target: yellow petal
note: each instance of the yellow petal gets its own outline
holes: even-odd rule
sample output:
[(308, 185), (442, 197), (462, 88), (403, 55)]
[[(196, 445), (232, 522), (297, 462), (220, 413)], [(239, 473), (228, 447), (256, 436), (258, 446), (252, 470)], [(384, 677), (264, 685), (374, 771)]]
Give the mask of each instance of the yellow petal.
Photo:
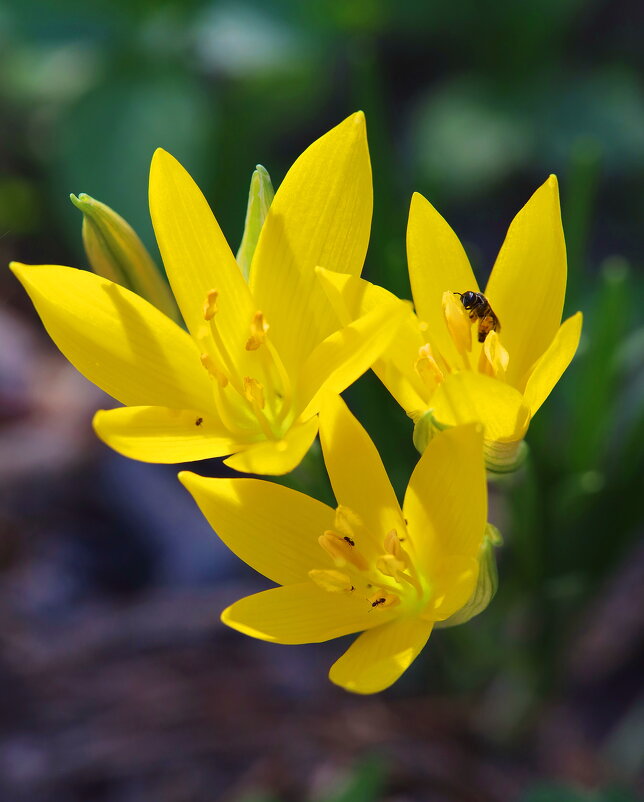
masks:
[[(273, 589), (243, 598), (222, 612), (221, 620), (227, 625), (247, 635), (264, 640), (285, 644), (301, 644), (322, 642), (366, 629), (383, 621), (374, 612), (367, 600), (352, 593), (331, 593), (322, 589), (311, 581)], [(389, 618), (390, 613), (384, 610), (378, 612)]]
[(557, 181), (555, 175), (551, 177), (538, 189), (513, 220), (491, 274), (485, 293), (501, 324), (501, 341), (510, 354), (507, 381), (522, 391), (525, 385), (529, 369), (545, 351), (553, 339), (560, 325), (566, 286), (566, 252), (560, 213)]
[(121, 403), (137, 405), (156, 405), (208, 409), (213, 403), (212, 389), (206, 372), (201, 365), (198, 350), (189, 335), (157, 309), (134, 293), (90, 272), (67, 267), (51, 265), (26, 265), (12, 263), (11, 268), (28, 293), (50, 336), (68, 360), (87, 378)]
[(444, 291), (455, 292), (478, 291), (478, 286), (465, 252), (457, 236), (444, 219), (422, 195), (414, 193), (411, 203), (407, 233), (407, 252), (409, 273), (416, 310), (420, 319), (428, 324), (433, 343), (440, 354), (451, 364), (460, 364), (458, 353), (446, 327), (443, 313), (442, 298)]
[(524, 400), (531, 410), (533, 416), (546, 399), (570, 363), (577, 349), (581, 335), (582, 321), (582, 314), (578, 312), (566, 320), (561, 326), (549, 347), (536, 363), (529, 376), (524, 393)]
[(511, 386), (486, 375), (466, 371), (448, 375), (436, 390), (431, 403), (434, 416), (439, 423), (450, 426), (479, 421), (483, 425), (485, 440), (515, 441), (523, 439), (530, 420), (530, 410), (524, 403), (522, 395)]
[(435, 574), (432, 585), (432, 598), (422, 616), (432, 621), (444, 621), (463, 607), (471, 597), (477, 582), (480, 566), (479, 560), (471, 556), (452, 555), (444, 558)]
[(248, 473), (275, 475), (279, 475), (287, 473), (294, 469), (301, 461), (309, 449), (318, 431), (318, 419), (316, 415), (304, 423), (294, 424), (280, 441), (266, 440), (255, 444), (225, 460), (225, 464), (238, 471)]
[(206, 518), (222, 541), (241, 559), (257, 571), (278, 584), (289, 584), (309, 581), (308, 572), (314, 568), (335, 568), (334, 564), (318, 543), (318, 537), (333, 525), (335, 511), (316, 500), (284, 486), (263, 480), (248, 478), (205, 478), (189, 472), (180, 472), (179, 479), (192, 495)]
[[(412, 310), (408, 309), (404, 315), (394, 338), (371, 367), (396, 400), (408, 414), (426, 407), (428, 399), (427, 390), (420, 376), (414, 367), (418, 356), (419, 349), (425, 342), (420, 332), (418, 319)], [(318, 267), (316, 271), (340, 322), (344, 325), (358, 318), (381, 304), (395, 302), (397, 297), (385, 289), (358, 277), (338, 273)]]
[(193, 336), (198, 336), (204, 327), (203, 307), (207, 292), (217, 290), (219, 294), (217, 324), (225, 344), (236, 359), (243, 359), (246, 352), (244, 347), (255, 308), (249, 289), (208, 203), (193, 180), (176, 159), (162, 149), (156, 149), (151, 165), (149, 193), (150, 209), (156, 237), (170, 283), (186, 323)]
[(96, 412), (93, 423), (96, 433), (102, 441), (119, 453), (127, 457), (147, 462), (167, 464), (212, 458), (227, 455), (245, 446), (239, 444), (211, 411), (206, 412), (162, 407), (144, 407), (138, 406)]
[(317, 346), (302, 366), (297, 388), (298, 411), (302, 409), (301, 415), (304, 419), (318, 411), (325, 395), (341, 393), (370, 367), (394, 338), (399, 324), (408, 310), (400, 300), (395, 303), (380, 305), (358, 319), (332, 334)]
[(395, 620), (360, 635), (343, 655), (332, 666), (329, 675), (331, 681), (351, 692), (362, 694), (376, 693), (385, 689), (394, 683), (411, 664), (426, 644), (434, 624), (417, 618), (404, 618)]
[(295, 372), (311, 350), (335, 328), (332, 311), (315, 278), (314, 269), (317, 264), (342, 273), (360, 274), (368, 244), (372, 210), (372, 184), (364, 115), (359, 111), (313, 143), (295, 162), (276, 193), (263, 226), (251, 268), (250, 283), (254, 296), (271, 324), (271, 334), (289, 372)]
[(439, 433), (431, 440), (420, 459), (410, 479), (403, 505), (404, 515), (408, 522), (408, 534), (429, 581), (441, 581), (437, 570), (445, 557), (457, 555), (467, 557), (476, 555), (484, 535), (487, 518), (487, 494), (482, 433), (477, 423), (453, 428)]
[(402, 534), (405, 528), (398, 502), (378, 452), (367, 433), (340, 398), (336, 396), (327, 400), (320, 413), (320, 437), (326, 467), (337, 502), (356, 512), (371, 533), (382, 550), (383, 537), (393, 528)]

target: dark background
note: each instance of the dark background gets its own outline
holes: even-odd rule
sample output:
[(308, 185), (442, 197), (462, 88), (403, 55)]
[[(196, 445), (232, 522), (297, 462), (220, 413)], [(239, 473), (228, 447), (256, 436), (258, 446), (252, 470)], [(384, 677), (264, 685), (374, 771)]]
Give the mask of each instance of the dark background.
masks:
[[(157, 258), (147, 208), (147, 172), (154, 147), (166, 147), (191, 171), (211, 201), (234, 250), (241, 237), (248, 181), (256, 161), (266, 165), (277, 186), (291, 162), (310, 142), (359, 107), (366, 112), (376, 194), (373, 235), (364, 275), (409, 298), (403, 238), (411, 192), (423, 191), (459, 232), (477, 272), (485, 279), (512, 216), (552, 171), (559, 175), (570, 266), (566, 314), (584, 310), (584, 334), (577, 358), (530, 428), (531, 461), (520, 475), (491, 487), (491, 519), (504, 531), (499, 592), (489, 610), (466, 626), (436, 633), (421, 658), (395, 687), (375, 698), (356, 698), (330, 685), (325, 673), (345, 643), (288, 648), (250, 640), (219, 625), (218, 612), (231, 600), (267, 585), (218, 542), (175, 477), (176, 468), (133, 463), (109, 451), (91, 434), (91, 415), (110, 402), (76, 373), (55, 350), (10, 271), (0, 271), (0, 800), (11, 802), (172, 802), (319, 800), (326, 802), (630, 802), (642, 797), (644, 577), (642, 534), (644, 399), (642, 228), (644, 221), (644, 6), (637, 0), (580, 0), (427, 2), (370, 0), (227, 2), (5, 2), (0, 8), (0, 260), (85, 265), (78, 214), (67, 194), (87, 192), (125, 215)], [(370, 374), (347, 395), (373, 436), (400, 491), (414, 463), (409, 420)], [(292, 480), (324, 493), (315, 478), (301, 471)], [(200, 473), (218, 473), (216, 461), (195, 466)]]

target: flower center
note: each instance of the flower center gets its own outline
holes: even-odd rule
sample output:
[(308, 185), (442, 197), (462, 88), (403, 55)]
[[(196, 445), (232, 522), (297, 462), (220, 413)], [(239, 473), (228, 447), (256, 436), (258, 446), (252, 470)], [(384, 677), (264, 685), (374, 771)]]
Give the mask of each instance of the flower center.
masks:
[(249, 323), (249, 335), (242, 350), (236, 353), (230, 349), (229, 343), (225, 342), (217, 323), (221, 294), (214, 288), (207, 293), (203, 306), (203, 317), (208, 325), (200, 339), (204, 352), (200, 355), (203, 366), (216, 381), (215, 395), (218, 412), (230, 430), (252, 435), (261, 433), (269, 439), (281, 439), (289, 424), (288, 417), (292, 409), (292, 389), (290, 380), (282, 361), (268, 335), (269, 325), (261, 311), (256, 311)]
[[(476, 314), (467, 311), (457, 294), (448, 291), (444, 293), (442, 301), (445, 324), (458, 356), (457, 364), (451, 363), (443, 353), (433, 353), (431, 346), (427, 343), (420, 347), (415, 365), (415, 369), (431, 395), (443, 380), (446, 372), (456, 372), (462, 370), (473, 370), (505, 381), (509, 358), (509, 354), (500, 341), (498, 330), (492, 329), (487, 317), (481, 318)], [(420, 329), (423, 334), (429, 329), (426, 323), (421, 322)], [(477, 330), (476, 343), (471, 333), (474, 326)], [(498, 325), (498, 319), (493, 314), (494, 325)], [(481, 332), (482, 319), (484, 331)]]
[(427, 593), (419, 578), (409, 553), (402, 545), (406, 537), (400, 537), (395, 528), (386, 533), (381, 541), (370, 533), (353, 510), (342, 505), (337, 508), (333, 529), (325, 531), (318, 539), (320, 545), (336, 566), (332, 569), (314, 569), (308, 572), (310, 579), (326, 591), (352, 594), (362, 598), (371, 609), (380, 610), (404, 604), (425, 604)]

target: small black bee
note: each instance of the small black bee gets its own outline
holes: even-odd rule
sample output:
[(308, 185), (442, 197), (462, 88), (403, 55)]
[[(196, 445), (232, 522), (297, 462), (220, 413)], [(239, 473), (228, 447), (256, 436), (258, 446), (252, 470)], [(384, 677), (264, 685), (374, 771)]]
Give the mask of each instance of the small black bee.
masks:
[(198, 426), (200, 426), (203, 422), (203, 417), (198, 417), (195, 421), (195, 425)]
[(374, 608), (380, 605), (385, 603), (386, 599), (384, 598), (378, 598), (371, 603), (372, 608)]
[(482, 293), (470, 291), (464, 293), (454, 292), (454, 294), (459, 295), (464, 308), (469, 311), (469, 316), (472, 321), (478, 319), (478, 342), (483, 343), (491, 330), (498, 332), (501, 330), (500, 321), (492, 309), (487, 299)]
[(352, 547), (356, 546), (355, 545), (355, 541), (349, 537), (344, 535), (343, 540), (347, 543)]

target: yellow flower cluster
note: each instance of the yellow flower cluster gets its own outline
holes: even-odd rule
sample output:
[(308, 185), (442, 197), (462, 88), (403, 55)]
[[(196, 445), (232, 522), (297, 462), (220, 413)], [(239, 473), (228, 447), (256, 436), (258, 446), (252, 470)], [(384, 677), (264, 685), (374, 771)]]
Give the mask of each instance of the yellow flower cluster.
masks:
[[(253, 478), (206, 478), (184, 471), (179, 476), (217, 533), (239, 557), (279, 586), (236, 602), (222, 613), (224, 623), (256, 638), (290, 644), (318, 642), (353, 633), (362, 633), (331, 669), (330, 680), (356, 693), (374, 693), (391, 685), (419, 654), (435, 625), (462, 623), (485, 607), (494, 591), (491, 527), (487, 524), (486, 472), (515, 470), (528, 424), (571, 361), (580, 339), (580, 313), (561, 324), (566, 278), (566, 258), (555, 177), (539, 188), (513, 221), (483, 295), (457, 236), (429, 202), (416, 193), (411, 204), (406, 244), (414, 305), (359, 277), (368, 247), (372, 210), (371, 171), (363, 113), (356, 113), (312, 144), (296, 161), (274, 195), (265, 169), (254, 173), (245, 237), (235, 258), (204, 196), (182, 166), (164, 150), (155, 152), (150, 171), (150, 211), (173, 299), (153, 275), (154, 266), (134, 232), (112, 210), (84, 195), (72, 199), (85, 215), (84, 240), (95, 273), (64, 266), (11, 264), (55, 343), (80, 372), (124, 406), (95, 414), (97, 436), (119, 453), (143, 461), (173, 463), (223, 456), (232, 469), (249, 474), (285, 474), (300, 463), (318, 434), (337, 504), (335, 509), (284, 486)], [(371, 366), (414, 423), (414, 441), (423, 455), (412, 473), (401, 509), (374, 444), (338, 395)]]

